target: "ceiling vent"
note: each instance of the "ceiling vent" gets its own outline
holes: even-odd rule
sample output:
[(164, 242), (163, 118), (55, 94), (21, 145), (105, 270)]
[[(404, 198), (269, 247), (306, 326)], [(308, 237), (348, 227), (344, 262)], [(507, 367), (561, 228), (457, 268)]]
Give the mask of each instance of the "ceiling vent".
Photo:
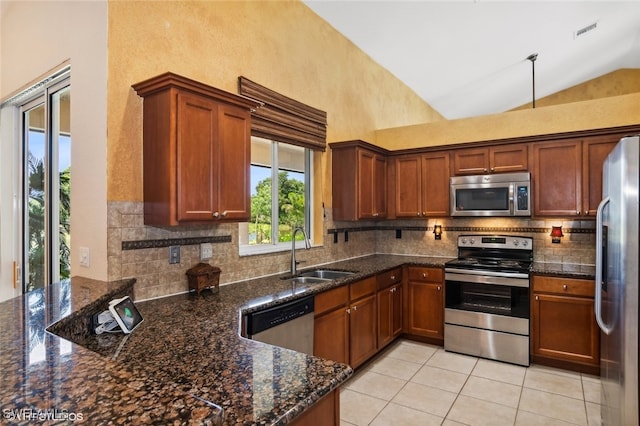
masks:
[(574, 39), (576, 39), (581, 36), (583, 36), (588, 33), (596, 29), (597, 25), (597, 21), (595, 22), (575, 31), (574, 34)]

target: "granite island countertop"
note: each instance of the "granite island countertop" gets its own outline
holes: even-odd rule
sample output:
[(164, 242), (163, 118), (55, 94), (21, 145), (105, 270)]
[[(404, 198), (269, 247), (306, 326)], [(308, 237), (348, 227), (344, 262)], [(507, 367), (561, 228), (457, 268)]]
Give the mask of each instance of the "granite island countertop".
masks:
[[(15, 374), (3, 374), (0, 398), (4, 419), (10, 416), (13, 424), (29, 423), (15, 418), (20, 409), (44, 410), (53, 409), (82, 414), (88, 423), (143, 424), (153, 423), (204, 424), (286, 424), (349, 378), (353, 371), (347, 365), (246, 339), (238, 335), (243, 314), (265, 307), (319, 292), (405, 264), (441, 267), (448, 258), (431, 258), (412, 256), (374, 255), (321, 266), (354, 271), (355, 275), (325, 284), (308, 286), (293, 286), (285, 275), (259, 278), (222, 286), (218, 294), (206, 291), (200, 296), (185, 294), (136, 303), (145, 320), (131, 335), (82, 336), (72, 325), (80, 320), (60, 313), (59, 302), (48, 293), (55, 293), (58, 285), (51, 286), (44, 296), (44, 311), (59, 312), (53, 315), (47, 313), (35, 320), (43, 337), (43, 356), (36, 362), (29, 362), (35, 344), (28, 328), (20, 324), (30, 308), (31, 293), (0, 304), (1, 333), (0, 366), (3, 372), (17, 371)], [(102, 296), (129, 291), (135, 279), (114, 284), (101, 284), (108, 288)], [(67, 339), (41, 330), (61, 319), (50, 328)], [(73, 306), (69, 312), (86, 309), (88, 304)]]

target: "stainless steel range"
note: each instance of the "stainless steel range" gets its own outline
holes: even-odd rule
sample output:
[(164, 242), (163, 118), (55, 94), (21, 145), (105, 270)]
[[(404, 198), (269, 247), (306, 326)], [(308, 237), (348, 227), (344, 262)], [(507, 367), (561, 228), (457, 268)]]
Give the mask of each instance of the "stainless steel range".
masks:
[(494, 235), (464, 235), (458, 237), (458, 258), (445, 264), (445, 317), (444, 344), (445, 350), (529, 366), (529, 324), (530, 314), (529, 291), (530, 271), (533, 258), (533, 239), (529, 237)]

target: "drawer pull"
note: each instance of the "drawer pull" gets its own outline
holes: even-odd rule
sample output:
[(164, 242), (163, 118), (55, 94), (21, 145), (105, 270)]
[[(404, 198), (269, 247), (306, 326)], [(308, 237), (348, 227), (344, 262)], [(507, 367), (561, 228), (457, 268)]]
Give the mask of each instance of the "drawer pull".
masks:
[(422, 277), (425, 278), (427, 278), (428, 274), (429, 273), (422, 273)]
[(568, 287), (565, 283), (563, 286), (563, 290), (566, 291), (568, 290)]
[(391, 281), (392, 280), (395, 280), (396, 279), (395, 275), (394, 275), (390, 276)]

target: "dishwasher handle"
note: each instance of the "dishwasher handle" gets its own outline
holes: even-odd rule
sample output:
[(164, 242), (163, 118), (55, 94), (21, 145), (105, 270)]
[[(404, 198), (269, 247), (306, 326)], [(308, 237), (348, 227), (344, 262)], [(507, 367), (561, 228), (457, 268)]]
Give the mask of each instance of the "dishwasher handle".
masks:
[(250, 337), (260, 332), (308, 314), (314, 311), (314, 296), (307, 296), (307, 297), (271, 307), (255, 312), (246, 315), (247, 336)]

